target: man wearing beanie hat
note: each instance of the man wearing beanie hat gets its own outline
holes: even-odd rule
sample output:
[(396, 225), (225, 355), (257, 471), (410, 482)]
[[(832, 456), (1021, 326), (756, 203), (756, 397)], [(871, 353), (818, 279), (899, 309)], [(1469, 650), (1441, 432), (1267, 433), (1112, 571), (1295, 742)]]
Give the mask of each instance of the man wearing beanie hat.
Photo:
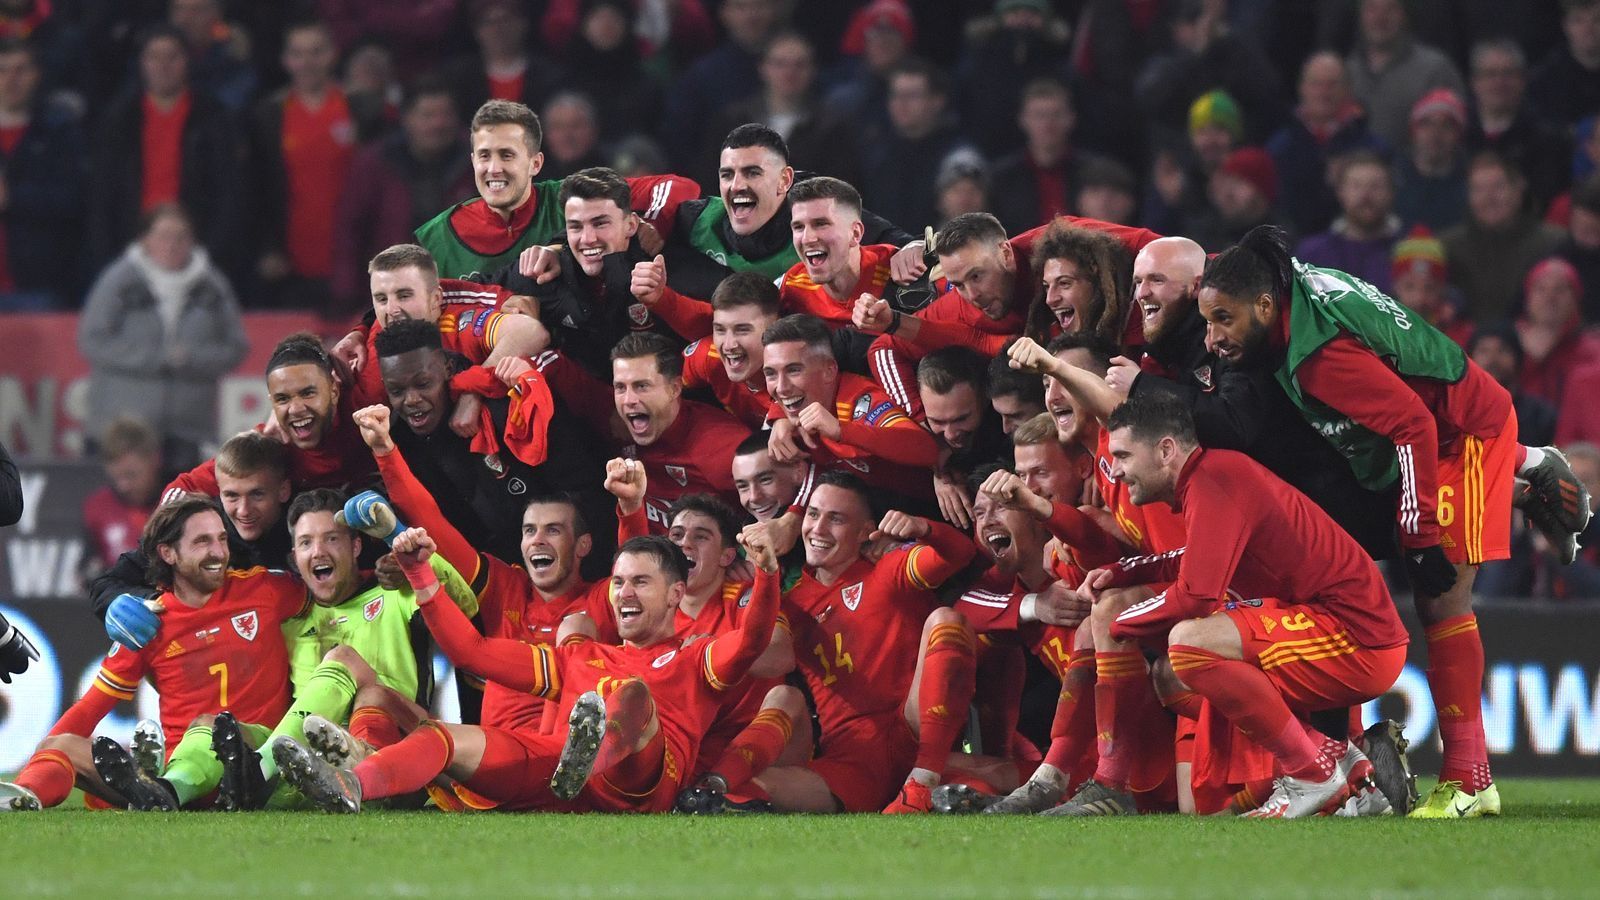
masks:
[(1394, 189), (1391, 172), (1382, 159), (1371, 151), (1355, 151), (1332, 162), (1332, 177), (1342, 214), (1325, 232), (1307, 237), (1296, 248), (1296, 256), (1306, 262), (1347, 272), (1366, 281), (1385, 293), (1393, 293), (1390, 273), (1392, 248), (1402, 232), (1401, 222), (1393, 213)]
[(1214, 172), (1226, 157), (1243, 139), (1243, 121), (1238, 105), (1229, 94), (1221, 90), (1213, 90), (1202, 95), (1190, 105), (1188, 115), (1188, 133), (1191, 146), (1206, 173)]
[(1276, 169), (1271, 157), (1260, 147), (1244, 147), (1230, 152), (1210, 178), (1207, 194), (1210, 205), (1193, 219), (1183, 231), (1211, 252), (1217, 252), (1235, 243), (1249, 230), (1261, 224), (1279, 224), (1274, 211), (1278, 193)]
[(1394, 246), (1390, 271), (1393, 288), (1392, 296), (1464, 348), (1474, 333), (1474, 323), (1460, 315), (1447, 278), (1446, 260), (1443, 246), (1426, 227), (1419, 225)]
[(1466, 123), (1466, 108), (1459, 95), (1445, 89), (1437, 89), (1419, 98), (1410, 115), (1410, 143), (1408, 153), (1398, 161), (1396, 211), (1404, 221), (1425, 225), (1437, 233), (1462, 222), (1466, 214), (1466, 170), (1463, 140)]
[(1550, 256), (1533, 265), (1524, 279), (1522, 310), (1514, 326), (1525, 357), (1519, 381), (1523, 391), (1538, 396), (1559, 409), (1570, 374), (1574, 369), (1600, 360), (1600, 340), (1583, 333), (1580, 309), (1582, 286), (1576, 267), (1560, 256)]
[(1401, 0), (1361, 0), (1359, 7), (1359, 41), (1347, 60), (1353, 93), (1367, 111), (1372, 131), (1392, 146), (1406, 146), (1408, 117), (1418, 98), (1436, 88), (1449, 88), (1459, 97), (1466, 93), (1463, 79), (1449, 58), (1436, 49), (1417, 42), (1410, 32)]

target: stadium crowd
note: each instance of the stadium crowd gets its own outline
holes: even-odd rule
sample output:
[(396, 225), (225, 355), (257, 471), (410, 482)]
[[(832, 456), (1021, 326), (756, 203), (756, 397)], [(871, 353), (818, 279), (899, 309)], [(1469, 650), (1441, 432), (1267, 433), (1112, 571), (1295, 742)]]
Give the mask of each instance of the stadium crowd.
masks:
[[(1600, 136), (1600, 0), (1568, 0), (1509, 22), (1489, 3), (967, 2), (318, 2), (226, 8), (217, 0), (128, 4), (0, 2), (1, 283), (8, 309), (81, 308), (79, 347), (94, 366), (93, 415), (109, 484), (85, 509), (103, 566), (89, 593), (113, 645), (95, 681), (0, 795), (0, 810), (56, 806), (78, 785), (92, 804), (142, 809), (433, 806), (454, 810), (914, 812), (1483, 816), (1501, 811), (1482, 729), (1483, 658), (1474, 595), (1600, 595), (1600, 554), (1586, 485), (1600, 480), (1592, 384), (1600, 380)], [(240, 307), (313, 309), (335, 334), (283, 339), (264, 368), (269, 420), (206, 454), (217, 380), (244, 355)], [(1444, 749), (1439, 787), (1416, 797), (1395, 723), (1362, 724), (1359, 708), (1394, 685), (1409, 643), (1390, 585), (1415, 605)], [(123, 742), (90, 734), (147, 677), (161, 693), (160, 713)], [(432, 648), (457, 665), (462, 723), (433, 714)], [(27, 638), (0, 627), (0, 654), (24, 657)]]

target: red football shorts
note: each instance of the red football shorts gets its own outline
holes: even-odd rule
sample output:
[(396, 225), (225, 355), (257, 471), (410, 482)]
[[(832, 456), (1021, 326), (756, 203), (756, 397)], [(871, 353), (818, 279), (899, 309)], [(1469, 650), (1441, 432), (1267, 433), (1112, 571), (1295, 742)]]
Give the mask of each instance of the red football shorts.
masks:
[(879, 812), (893, 800), (915, 763), (918, 741), (909, 724), (899, 714), (879, 717), (857, 719), (837, 733), (824, 738), (821, 754), (806, 766), (821, 777), (846, 812)]
[(456, 797), (467, 808), (511, 811), (535, 809), (545, 810), (569, 808), (550, 791), (549, 783), (564, 743), (564, 735), (544, 734), (532, 729), (516, 730), (485, 728), (486, 748), (478, 769), (466, 781), (452, 785)]
[(1446, 447), (1441, 447), (1438, 470), (1437, 516), (1441, 531), (1442, 548), (1450, 562), (1476, 565), (1486, 561), (1508, 559), (1518, 437), (1517, 420), (1513, 409), (1499, 434), (1491, 438), (1462, 435)]
[(1243, 647), (1243, 660), (1257, 665), (1275, 685), (1291, 709), (1300, 712), (1356, 705), (1382, 695), (1394, 684), (1406, 660), (1406, 645), (1380, 649), (1364, 648), (1351, 639), (1343, 622), (1324, 607), (1306, 604), (1288, 604), (1272, 598), (1234, 603), (1224, 610), (1238, 629)]

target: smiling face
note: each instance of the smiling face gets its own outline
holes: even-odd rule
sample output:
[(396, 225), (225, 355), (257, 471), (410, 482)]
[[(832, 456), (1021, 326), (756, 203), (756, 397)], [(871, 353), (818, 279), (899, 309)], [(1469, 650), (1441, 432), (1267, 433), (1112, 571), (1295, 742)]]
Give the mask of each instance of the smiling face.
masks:
[(625, 552), (618, 554), (613, 565), (610, 598), (619, 636), (630, 644), (649, 646), (672, 637), (674, 614), (686, 591), (685, 582), (669, 580), (669, 576), (652, 555), (645, 553)]
[(962, 383), (953, 386), (950, 392), (941, 394), (924, 387), (921, 392), (927, 427), (944, 446), (958, 450), (972, 447), (983, 419), (984, 399), (972, 384)]
[(418, 348), (397, 355), (379, 358), (380, 370), (389, 405), (396, 417), (403, 421), (414, 433), (424, 436), (433, 434), (453, 409), (449, 394), (449, 374), (445, 355), (437, 348)]
[(781, 207), (793, 182), (793, 171), (774, 150), (762, 146), (741, 147), (721, 150), (718, 175), (720, 195), (727, 212), (732, 230), (739, 235), (749, 235), (766, 225)]
[(768, 393), (791, 421), (796, 421), (801, 411), (814, 401), (830, 408), (837, 395), (838, 365), (831, 353), (822, 353), (799, 341), (781, 341), (764, 346), (763, 372)]
[(172, 567), (174, 588), (196, 595), (208, 595), (221, 588), (230, 556), (227, 534), (220, 515), (208, 510), (190, 515), (176, 544), (159, 544), (157, 550), (164, 562)]
[(291, 485), (286, 475), (270, 469), (265, 469), (245, 475), (230, 475), (219, 467), (216, 471), (220, 500), (227, 517), (240, 537), (247, 542), (259, 541), (269, 529), (280, 527), (285, 507), (291, 495)]
[(863, 546), (873, 531), (874, 524), (867, 504), (855, 492), (830, 484), (822, 484), (814, 490), (801, 523), (801, 536), (807, 565), (829, 578), (835, 577), (860, 558)]
[(1204, 266), (1205, 255), (1198, 245), (1186, 239), (1161, 239), (1143, 248), (1135, 258), (1133, 273), (1133, 296), (1142, 316), (1142, 331), (1147, 342), (1153, 342), (1170, 327), (1181, 321), (1195, 302), (1195, 289)]
[(638, 219), (630, 212), (621, 210), (611, 198), (589, 199), (571, 196), (566, 203), (565, 212), (568, 243), (584, 274), (592, 278), (600, 276), (604, 267), (603, 259), (605, 255), (626, 251), (638, 227)]
[(668, 531), (668, 538), (683, 551), (690, 563), (687, 592), (698, 597), (720, 586), (725, 577), (725, 570), (737, 556), (736, 550), (725, 544), (720, 527), (714, 518), (698, 511), (682, 510), (674, 517)]
[(803, 474), (802, 466), (792, 463), (774, 463), (767, 449), (763, 448), (752, 453), (735, 455), (732, 461), (731, 472), (741, 506), (759, 521), (768, 521), (782, 515), (797, 498)]
[(1045, 411), (1039, 395), (1028, 398), (1020, 394), (994, 395), (990, 400), (991, 405), (1000, 418), (1002, 434), (1011, 436), (1022, 423)]
[(1254, 302), (1222, 293), (1212, 286), (1200, 289), (1198, 297), (1198, 309), (1207, 322), (1206, 339), (1207, 348), (1230, 363), (1247, 365), (1258, 358), (1268, 343), (1271, 325), (1276, 321), (1276, 306), (1256, 297)]
[(856, 251), (861, 244), (864, 228), (857, 213), (832, 198), (820, 198), (791, 204), (791, 221), (793, 245), (811, 279), (818, 284), (826, 284), (848, 276), (853, 283), (852, 268), (859, 269), (859, 257)]
[(1045, 291), (1044, 301), (1064, 334), (1093, 329), (1094, 325), (1096, 299), (1095, 288), (1089, 273), (1081, 269), (1075, 261), (1053, 257), (1043, 263), (1041, 275)]
[(436, 278), (432, 278), (419, 267), (407, 265), (396, 269), (374, 271), (369, 274), (369, 285), (374, 313), (379, 324), (388, 327), (399, 321), (410, 320), (437, 322), (442, 310), (442, 291)]
[(1015, 472), (1032, 492), (1046, 499), (1076, 506), (1081, 496), (1085, 475), (1079, 466), (1075, 466), (1067, 451), (1058, 442), (1048, 441), (1039, 444), (1019, 445), (1014, 448)]
[(1042, 561), (1044, 545), (1048, 537), (1041, 523), (1026, 512), (1006, 508), (981, 492), (974, 497), (973, 509), (974, 537), (985, 556), (992, 560), (1000, 572), (1013, 575), (1030, 567), (1037, 568)]
[(1107, 439), (1113, 477), (1127, 485), (1130, 499), (1135, 505), (1143, 505), (1160, 501), (1169, 501), (1173, 498), (1177, 471), (1168, 463), (1176, 450), (1170, 437), (1154, 442), (1143, 441), (1134, 436), (1130, 428), (1112, 430)]
[(472, 161), (476, 186), (479, 194), (492, 209), (507, 217), (529, 198), (533, 178), (543, 165), (543, 154), (530, 152), (522, 126), (508, 123), (481, 127), (472, 133)]
[(278, 367), (267, 374), (266, 383), (274, 414), (280, 427), (295, 447), (304, 450), (316, 449), (332, 428), (339, 397), (339, 387), (325, 370), (311, 362)]
[(322, 606), (336, 605), (354, 594), (358, 579), (357, 562), (361, 542), (353, 530), (335, 521), (335, 513), (331, 511), (311, 511), (303, 514), (297, 519), (292, 530), (292, 553), (295, 566), (315, 601)]
[(577, 580), (579, 562), (593, 549), (590, 535), (578, 535), (575, 522), (576, 510), (568, 502), (530, 503), (523, 513), (520, 547), (525, 568), (535, 589), (548, 597), (558, 596), (567, 592)]
[(760, 336), (778, 317), (762, 312), (761, 307), (755, 304), (742, 304), (725, 308), (714, 308), (712, 314), (712, 340), (727, 376), (733, 383), (743, 383), (753, 374), (761, 371), (765, 355)]
[[(1045, 405), (1056, 424), (1058, 439), (1064, 446), (1086, 445), (1097, 436), (1098, 421), (1091, 415), (1079, 415), (1075, 402), (1062, 384), (1054, 378), (1046, 376), (1044, 380), (1045, 386)], [(1080, 348), (1072, 348), (1057, 353), (1055, 357), (1069, 364), (1093, 373), (1098, 366), (1090, 352)]]
[(681, 405), (682, 380), (670, 378), (661, 373), (654, 355), (613, 360), (613, 387), (615, 408), (625, 425), (630, 438), (639, 446), (647, 446), (655, 441), (677, 418)]
[(1010, 313), (1013, 302), (1013, 284), (1015, 276), (1015, 260), (1009, 241), (990, 244), (974, 241), (948, 252), (941, 249), (938, 254), (945, 277), (950, 285), (964, 300), (978, 309), (989, 319), (998, 321)]

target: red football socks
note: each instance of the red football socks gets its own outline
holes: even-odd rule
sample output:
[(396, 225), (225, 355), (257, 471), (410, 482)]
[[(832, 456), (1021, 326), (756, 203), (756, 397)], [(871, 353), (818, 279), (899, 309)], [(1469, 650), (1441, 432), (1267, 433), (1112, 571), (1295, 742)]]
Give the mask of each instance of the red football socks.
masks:
[(1325, 780), (1333, 771), (1334, 759), (1322, 750), (1323, 738), (1308, 729), (1290, 710), (1267, 676), (1258, 668), (1241, 660), (1229, 660), (1202, 648), (1173, 644), (1168, 651), (1173, 670), (1184, 683), (1199, 693), (1245, 734), (1277, 757), (1286, 775), (1317, 781)]
[(1484, 653), (1475, 616), (1470, 613), (1446, 619), (1426, 629), (1429, 661), (1427, 676), (1436, 709), (1443, 746), (1443, 758), (1440, 781), (1460, 781), (1467, 792), (1476, 793), (1492, 783), (1482, 722), (1481, 690), (1484, 674)]
[(730, 790), (744, 784), (757, 774), (772, 765), (792, 737), (793, 721), (783, 709), (765, 708), (759, 711), (750, 724), (739, 733), (709, 771), (723, 778)]
[(969, 709), (975, 687), (976, 639), (970, 627), (963, 623), (946, 623), (935, 626), (930, 633), (924, 656), (921, 679), (918, 687), (919, 743), (915, 766), (942, 775), (955, 740), (967, 723)]
[(1202, 698), (1199, 694), (1192, 690), (1182, 690), (1162, 698), (1163, 705), (1175, 714), (1186, 719), (1197, 721), (1200, 717)]
[(74, 767), (65, 752), (57, 749), (45, 749), (35, 753), (16, 777), (14, 783), (31, 790), (38, 798), (42, 807), (47, 808), (58, 806), (69, 796), (74, 785), (76, 775)]
[(447, 767), (454, 753), (453, 739), (445, 728), (437, 722), (427, 721), (405, 738), (358, 763), (353, 770), (361, 785), (363, 799), (375, 799), (414, 792), (422, 789)]
[(1092, 647), (1072, 650), (1051, 728), (1051, 743), (1044, 762), (1065, 773), (1072, 773), (1094, 738), (1096, 714), (1096, 655)]
[(1150, 691), (1148, 672), (1142, 653), (1136, 650), (1096, 652), (1094, 656), (1096, 672), (1094, 695), (1097, 749), (1099, 757), (1094, 779), (1108, 788), (1127, 790), (1136, 748), (1129, 741), (1118, 741), (1119, 725), (1126, 726), (1137, 702), (1140, 689)]
[(349, 731), (352, 736), (372, 747), (380, 749), (398, 743), (403, 737), (397, 723), (388, 712), (378, 707), (364, 706), (356, 709), (350, 714)]

